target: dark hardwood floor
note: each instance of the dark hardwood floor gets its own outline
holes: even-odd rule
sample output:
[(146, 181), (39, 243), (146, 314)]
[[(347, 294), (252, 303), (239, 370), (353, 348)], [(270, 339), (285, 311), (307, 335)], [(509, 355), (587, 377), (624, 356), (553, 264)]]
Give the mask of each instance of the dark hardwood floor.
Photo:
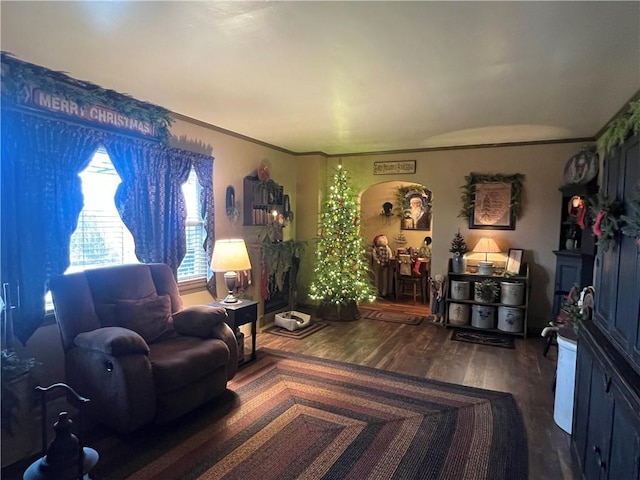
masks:
[[(399, 372), (420, 377), (481, 388), (509, 392), (515, 397), (524, 417), (528, 435), (529, 463), (529, 480), (573, 480), (579, 478), (574, 472), (569, 451), (570, 437), (555, 424), (553, 418), (553, 393), (551, 389), (557, 360), (557, 348), (552, 347), (547, 357), (542, 357), (544, 338), (533, 336), (527, 339), (515, 338), (515, 350), (467, 343), (450, 340), (452, 330), (425, 320), (418, 327), (363, 318), (353, 322), (327, 322), (329, 326), (303, 339), (291, 339), (267, 333), (259, 333), (257, 338), (258, 356), (260, 347), (299, 353)], [(426, 306), (383, 301), (376, 304), (376, 308), (426, 316), (429, 312)], [(19, 480), (26, 468), (37, 456), (1, 470), (0, 479)], [(245, 352), (250, 350), (250, 337), (246, 336)], [(311, 309), (299, 307), (300, 311), (314, 314)]]
[[(458, 384), (513, 393), (525, 419), (528, 436), (529, 460), (529, 479), (534, 480), (572, 480), (577, 478), (570, 456), (570, 436), (558, 427), (553, 420), (554, 395), (551, 388), (557, 362), (557, 348), (552, 346), (546, 358), (542, 355), (544, 339), (536, 336), (526, 339), (515, 337), (515, 349), (478, 345), (449, 340), (453, 331), (427, 320), (416, 326), (379, 321), (364, 318), (353, 322), (328, 322), (329, 326), (303, 339), (291, 339), (267, 333), (259, 333), (257, 339), (258, 348), (263, 347), (363, 365)], [(428, 315), (427, 306), (383, 301), (376, 303), (377, 308)], [(309, 308), (299, 307), (299, 312), (314, 313)]]

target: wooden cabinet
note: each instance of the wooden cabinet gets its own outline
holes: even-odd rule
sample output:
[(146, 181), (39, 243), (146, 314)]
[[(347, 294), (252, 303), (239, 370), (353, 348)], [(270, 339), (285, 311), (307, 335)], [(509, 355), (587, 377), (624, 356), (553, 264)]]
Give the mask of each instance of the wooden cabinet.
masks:
[(578, 250), (561, 250), (552, 252), (556, 255), (556, 266), (554, 288), (553, 319), (557, 317), (568, 293), (575, 284), (581, 287), (587, 286), (592, 284), (593, 275), (594, 259), (593, 255), (583, 253)]
[[(588, 197), (597, 193), (598, 187), (595, 179), (585, 185), (565, 185), (559, 189), (562, 193), (561, 210), (561, 223), (560, 236), (557, 250), (553, 252), (556, 256), (556, 266), (554, 286), (554, 297), (552, 318), (556, 318), (570, 289), (575, 285), (582, 288), (593, 284), (593, 274), (595, 251), (595, 242), (593, 234), (590, 228), (580, 229), (573, 222), (569, 213), (569, 205), (574, 197), (579, 197), (584, 204), (588, 204)], [(575, 244), (572, 248), (568, 248), (572, 238)]]
[[(584, 479), (621, 479), (640, 480), (640, 247), (633, 238), (618, 234), (607, 252), (598, 247), (595, 263), (594, 282), (596, 294), (593, 320), (585, 322), (581, 327), (578, 338), (576, 390), (573, 423), (572, 452), (577, 459)], [(602, 192), (608, 197), (626, 204), (630, 201), (634, 187), (640, 180), (640, 145), (638, 135), (627, 139), (623, 146), (603, 161)]]
[[(619, 234), (607, 252), (598, 251), (595, 271), (596, 295), (594, 321), (614, 344), (636, 372), (640, 374), (640, 247), (633, 238)], [(611, 198), (616, 198), (626, 205), (631, 200), (634, 187), (640, 180), (640, 137), (636, 136), (629, 139), (617, 153), (604, 161), (603, 193)]]
[(621, 356), (611, 345), (606, 338), (593, 324), (589, 323), (581, 329), (577, 358), (577, 371), (572, 451), (579, 460), (585, 479), (640, 480), (640, 376), (620, 369), (624, 364)]
[[(456, 273), (452, 272), (451, 258), (448, 267), (447, 310), (445, 316), (445, 326), (521, 336), (526, 338), (527, 334), (529, 293), (530, 289), (529, 266), (524, 262), (518, 276), (505, 277), (497, 275), (483, 275), (472, 273)], [(476, 300), (474, 293), (474, 284), (488, 279), (494, 280), (501, 288), (496, 300), (488, 303)], [(503, 303), (505, 290), (515, 287), (522, 288), (522, 301)], [(480, 322), (475, 321), (474, 312), (483, 315), (481, 307), (493, 307), (493, 318), (482, 318)]]

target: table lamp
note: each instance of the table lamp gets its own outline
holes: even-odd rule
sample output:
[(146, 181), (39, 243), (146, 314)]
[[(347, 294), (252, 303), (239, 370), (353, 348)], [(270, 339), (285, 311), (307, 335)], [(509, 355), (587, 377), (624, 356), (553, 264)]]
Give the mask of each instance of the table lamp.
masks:
[(488, 253), (499, 253), (501, 250), (493, 239), (489, 237), (482, 237), (473, 249), (473, 253), (485, 253), (485, 260), (478, 263), (478, 273), (482, 275), (492, 275), (493, 273), (494, 266), (493, 262), (488, 261)]
[(244, 239), (226, 239), (224, 240), (216, 240), (212, 254), (211, 265), (211, 270), (215, 272), (224, 272), (225, 283), (228, 290), (228, 294), (221, 303), (238, 303), (238, 299), (233, 294), (236, 284), (237, 276), (239, 271), (244, 271), (252, 269)]

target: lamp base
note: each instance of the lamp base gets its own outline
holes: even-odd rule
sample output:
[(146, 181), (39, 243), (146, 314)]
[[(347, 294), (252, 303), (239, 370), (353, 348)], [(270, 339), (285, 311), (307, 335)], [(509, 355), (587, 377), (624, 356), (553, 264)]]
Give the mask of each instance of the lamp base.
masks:
[(233, 293), (235, 289), (237, 277), (237, 273), (234, 271), (229, 271), (224, 274), (224, 278), (226, 286), (228, 290), (228, 294), (222, 302), (227, 304), (238, 303), (238, 299), (234, 295)]
[(234, 304), (241, 303), (241, 300), (234, 296), (232, 292), (227, 293), (229, 294), (219, 303), (230, 304)]

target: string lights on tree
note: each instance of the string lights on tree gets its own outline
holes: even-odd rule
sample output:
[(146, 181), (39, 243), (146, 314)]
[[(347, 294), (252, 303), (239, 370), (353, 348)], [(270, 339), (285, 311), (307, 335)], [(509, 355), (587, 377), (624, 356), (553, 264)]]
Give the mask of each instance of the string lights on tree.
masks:
[(358, 210), (357, 197), (342, 166), (338, 165), (331, 185), (321, 210), (319, 236), (317, 240), (316, 256), (310, 293), (310, 298), (321, 301), (321, 306), (330, 306), (339, 309), (365, 301), (370, 303), (376, 299), (376, 291), (371, 282), (368, 271), (369, 267), (366, 255), (365, 240), (359, 235), (360, 221)]

